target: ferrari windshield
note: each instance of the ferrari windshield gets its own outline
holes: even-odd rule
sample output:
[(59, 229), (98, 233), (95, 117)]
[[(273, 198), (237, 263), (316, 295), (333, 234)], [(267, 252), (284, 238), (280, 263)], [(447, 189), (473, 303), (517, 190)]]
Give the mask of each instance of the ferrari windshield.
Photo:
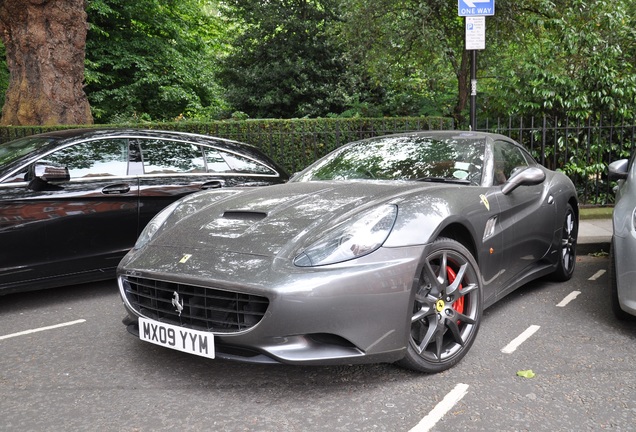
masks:
[(52, 141), (52, 138), (32, 137), (26, 137), (0, 145), (0, 166), (5, 166), (36, 150)]
[(400, 135), (382, 137), (353, 143), (342, 147), (311, 165), (297, 176), (294, 181), (344, 180), (359, 179), (443, 181), (447, 181), (471, 184), (479, 184), (484, 160), (485, 142), (481, 137), (453, 137), (449, 135), (443, 138), (423, 135)]

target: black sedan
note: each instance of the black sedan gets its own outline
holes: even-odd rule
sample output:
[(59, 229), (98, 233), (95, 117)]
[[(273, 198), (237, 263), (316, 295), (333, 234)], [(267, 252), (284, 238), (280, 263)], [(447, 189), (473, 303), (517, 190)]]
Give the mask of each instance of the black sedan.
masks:
[(134, 244), (140, 232), (155, 214), (174, 201), (193, 192), (224, 187), (261, 186), (287, 182), (288, 176), (284, 170), (259, 150), (246, 144), (208, 136), (164, 131), (109, 129), (73, 129), (27, 137), (0, 145), (0, 294), (52, 287), (114, 277), (114, 271), (120, 260)]

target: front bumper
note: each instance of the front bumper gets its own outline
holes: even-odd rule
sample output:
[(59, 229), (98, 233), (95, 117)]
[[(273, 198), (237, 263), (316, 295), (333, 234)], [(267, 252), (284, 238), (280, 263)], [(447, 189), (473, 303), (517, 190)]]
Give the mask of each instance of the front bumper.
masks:
[[(216, 357), (257, 363), (332, 364), (378, 362), (393, 362), (403, 357), (407, 344), (413, 300), (413, 286), (418, 280), (420, 262), (425, 248), (421, 246), (400, 248), (383, 248), (365, 257), (336, 265), (299, 269), (288, 261), (219, 251), (184, 251), (178, 249), (147, 250), (142, 253), (131, 252), (122, 262), (118, 271), (120, 291), (129, 315), (125, 322), (130, 332), (138, 335), (137, 318), (142, 315), (154, 320), (158, 317), (148, 316), (131, 302), (127, 278), (142, 278), (172, 283), (171, 287), (190, 286), (220, 290), (267, 298), (269, 304), (258, 323), (247, 328), (238, 327), (231, 330), (211, 331), (215, 334)], [(192, 256), (184, 263), (179, 261), (186, 254)]]

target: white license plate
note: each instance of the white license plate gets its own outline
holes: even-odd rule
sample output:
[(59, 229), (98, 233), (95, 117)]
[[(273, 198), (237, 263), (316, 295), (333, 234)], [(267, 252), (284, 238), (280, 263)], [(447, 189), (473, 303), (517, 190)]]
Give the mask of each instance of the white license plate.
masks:
[(212, 333), (195, 330), (172, 325), (140, 317), (139, 320), (139, 335), (140, 339), (154, 344), (192, 354), (210, 358), (215, 358), (214, 337)]

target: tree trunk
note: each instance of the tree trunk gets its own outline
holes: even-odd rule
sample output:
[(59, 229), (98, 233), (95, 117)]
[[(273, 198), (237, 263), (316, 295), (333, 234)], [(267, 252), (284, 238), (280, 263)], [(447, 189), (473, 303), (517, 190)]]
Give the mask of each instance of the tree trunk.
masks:
[(10, 80), (0, 122), (4, 125), (26, 125), (91, 124), (93, 121), (87, 97), (83, 90), (85, 47), (88, 26), (84, 0), (0, 0), (0, 36), (6, 48)]

